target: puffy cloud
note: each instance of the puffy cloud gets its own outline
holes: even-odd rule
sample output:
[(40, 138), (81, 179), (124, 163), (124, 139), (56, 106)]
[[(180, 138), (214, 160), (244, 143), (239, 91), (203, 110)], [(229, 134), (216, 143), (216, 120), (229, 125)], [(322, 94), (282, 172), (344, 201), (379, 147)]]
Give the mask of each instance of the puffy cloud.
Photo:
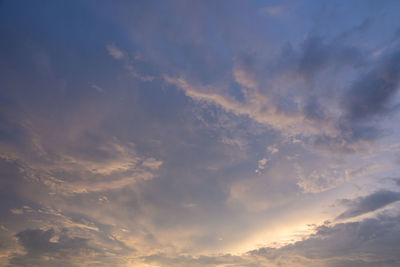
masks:
[(269, 153), (274, 154), (280, 151), (279, 150), (276, 146), (269, 146), (268, 145), (267, 150)]
[(259, 171), (258, 172), (263, 170), (264, 169), (266, 164), (267, 164), (268, 160), (267, 158), (263, 158), (259, 160), (258, 163), (258, 169), (255, 171)]
[(343, 171), (335, 168), (327, 168), (323, 170), (314, 170), (306, 175), (303, 169), (300, 165), (296, 164), (295, 167), (297, 171), (298, 176), (298, 180), (297, 185), (305, 192), (311, 192), (315, 193), (325, 191), (329, 189), (333, 188), (339, 184), (345, 182), (346, 178)]

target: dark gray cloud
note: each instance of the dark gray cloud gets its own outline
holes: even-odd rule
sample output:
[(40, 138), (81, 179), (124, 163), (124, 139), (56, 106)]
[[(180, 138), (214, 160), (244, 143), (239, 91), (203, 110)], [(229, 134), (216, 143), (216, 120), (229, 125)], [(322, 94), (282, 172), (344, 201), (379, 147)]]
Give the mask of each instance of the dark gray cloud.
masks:
[(304, 113), (308, 119), (319, 121), (317, 120), (322, 120), (326, 117), (324, 108), (321, 105), (318, 101), (316, 97), (310, 97), (310, 98), (308, 102), (305, 106), (303, 110)]
[(42, 185), (27, 177), (27, 173), (23, 171), (24, 166), (15, 160), (7, 160), (0, 157), (0, 211), (3, 216), (0, 221), (0, 223), (4, 223), (10, 219), (10, 210), (13, 209), (19, 208), (25, 205), (35, 207), (35, 203), (43, 201), (48, 198), (48, 190)]
[(366, 125), (353, 123), (346, 119), (341, 118), (336, 122), (336, 126), (339, 132), (339, 134), (335, 136), (323, 135), (317, 135), (312, 138), (313, 143), (317, 148), (321, 148), (329, 151), (330, 152), (349, 153), (353, 153), (362, 151), (365, 147), (365, 143), (371, 143), (384, 136), (385, 134), (375, 123), (372, 125)]
[(362, 52), (359, 48), (345, 44), (336, 40), (329, 42), (318, 36), (309, 36), (302, 45), (302, 53), (299, 60), (299, 73), (308, 81), (312, 81), (314, 77), (318, 72), (322, 71), (328, 67), (343, 67), (347, 66), (354, 67), (360, 67), (366, 61)]
[(393, 178), (393, 180), (396, 184), (396, 185), (400, 186), (400, 178)]
[[(386, 133), (380, 128), (379, 121), (386, 118), (397, 111), (399, 103), (394, 102), (394, 96), (398, 92), (400, 79), (400, 51), (389, 53), (379, 62), (377, 67), (359, 76), (341, 98), (341, 105), (344, 115), (338, 118), (335, 123), (340, 134), (334, 137), (330, 136), (318, 135), (313, 138), (314, 144), (318, 147), (326, 148), (331, 151), (339, 151), (347, 153), (355, 152), (363, 148), (363, 142), (372, 142), (386, 135)], [(318, 105), (304, 110), (309, 114), (323, 114), (318, 109)]]
[(359, 222), (342, 223), (334, 225), (323, 225), (318, 227), (316, 233), (301, 241), (283, 247), (278, 249), (270, 248), (263, 248), (249, 252), (251, 255), (267, 259), (275, 266), (287, 266), (291, 264), (295, 266), (398, 266), (400, 263), (400, 257), (398, 253), (400, 246), (400, 228), (399, 230), (400, 216), (393, 216), (381, 215), (376, 218), (365, 219)]
[(14, 254), (13, 258), (10, 261), (11, 265), (16, 266), (52, 266), (56, 265), (67, 266), (78, 266), (79, 262), (75, 262), (74, 258), (91, 254), (95, 252), (95, 249), (91, 248), (88, 243), (88, 239), (77, 237), (71, 237), (66, 234), (68, 233), (61, 233), (57, 236), (57, 240), (51, 240), (55, 235), (55, 231), (52, 229), (47, 230), (35, 229), (26, 229), (26, 230), (19, 232), (16, 236), (19, 242), (23, 247), (26, 253), (22, 255), (18, 254)]
[(389, 191), (385, 190), (381, 190), (374, 193), (370, 195), (364, 197), (360, 197), (352, 200), (345, 199), (340, 201), (342, 204), (348, 207), (344, 212), (337, 217), (337, 219), (345, 219), (354, 217), (370, 212), (374, 211), (399, 200), (400, 200), (400, 192)]
[[(306, 38), (297, 49), (290, 44), (284, 45), (282, 51), (274, 60), (269, 60), (265, 65), (256, 53), (243, 55), (236, 60), (237, 66), (253, 83), (258, 84), (262, 93), (274, 99), (277, 104), (277, 110), (289, 116), (301, 116), (313, 124), (330, 124), (335, 128), (336, 133), (316, 134), (311, 138), (313, 144), (318, 147), (337, 152), (350, 153), (358, 151), (364, 147), (363, 142), (372, 142), (384, 135), (377, 122), (372, 120), (360, 120), (360, 116), (371, 116), (378, 113), (384, 116), (397, 108), (389, 105), (396, 90), (398, 72), (397, 55), (390, 54), (380, 63), (380, 67), (366, 73), (363, 72), (375, 62), (368, 56), (368, 52), (361, 47), (351, 43), (349, 39), (359, 32), (365, 32), (371, 25), (370, 19), (366, 19), (363, 23), (343, 34), (330, 39), (311, 33)], [(335, 79), (345, 80), (349, 71), (355, 71), (358, 76), (349, 89), (347, 83), (336, 82)], [(296, 91), (282, 93), (282, 88), (296, 86)], [(341, 111), (344, 115), (340, 116), (332, 114), (332, 106)], [(294, 103), (293, 98), (301, 98), (301, 105)], [(381, 87), (388, 87), (388, 90), (381, 91)], [(385, 74), (389, 79), (379, 77)], [(367, 113), (361, 109), (368, 107)], [(330, 80), (331, 85), (325, 81)], [(324, 76), (329, 73), (329, 77)]]
[[(400, 50), (385, 51), (385, 55), (379, 60), (368, 59), (367, 54), (360, 47), (346, 44), (347, 41), (357, 33), (365, 32), (372, 24), (370, 17), (358, 26), (330, 41), (317, 35), (310, 35), (303, 43), (298, 52), (289, 47), (282, 55), (282, 62), (288, 62), (278, 64), (280, 72), (294, 72), (300, 75), (308, 82), (315, 83), (318, 79), (318, 75), (328, 68), (338, 69), (345, 67), (356, 69), (367, 69), (374, 61), (377, 66), (366, 72), (359, 72), (359, 76), (351, 85), (349, 89), (344, 91), (340, 88), (335, 88), (335, 92), (328, 92), (326, 88), (313, 87), (313, 93), (306, 98), (304, 106), (301, 111), (310, 121), (320, 121), (333, 119), (328, 117), (322, 100), (330, 95), (333, 101), (338, 101), (340, 107), (345, 115), (335, 119), (335, 124), (340, 133), (336, 136), (324, 135), (317, 135), (312, 138), (314, 144), (329, 150), (347, 153), (358, 151), (363, 142), (371, 142), (386, 135), (379, 126), (378, 118), (385, 118), (398, 109), (399, 104), (394, 102), (394, 97), (399, 88), (400, 74)], [(298, 65), (297, 71), (288, 65)]]
[(57, 230), (51, 228), (47, 230), (37, 229), (26, 229), (16, 234), (17, 241), (22, 247), (25, 253), (17, 252), (11, 253), (9, 262), (10, 266), (90, 266), (95, 263), (95, 266), (121, 266), (126, 260), (125, 256), (128, 251), (122, 244), (115, 239), (101, 240), (101, 245), (94, 239), (87, 236), (82, 238), (82, 233), (74, 233), (70, 230), (65, 229)]
[(374, 23), (376, 19), (372, 17), (367, 17), (358, 25), (352, 28), (347, 31), (345, 31), (340, 35), (339, 35), (337, 39), (340, 40), (350, 38), (359, 37), (360, 34), (363, 34), (369, 30), (370, 30)]
[[(323, 235), (322, 228), (314, 235), (295, 245), (299, 249), (266, 249), (272, 256), (249, 254), (238, 256), (226, 254), (229, 249), (254, 236), (262, 237), (258, 231), (273, 228), (286, 213), (302, 219), (304, 210), (312, 210), (299, 190), (315, 193), (342, 184), (348, 166), (356, 168), (369, 163), (354, 158), (332, 165), (330, 159), (320, 159), (320, 152), (304, 146), (311, 138), (315, 144), (329, 146), (331, 151), (354, 152), (361, 141), (370, 142), (383, 135), (374, 119), (389, 114), (395, 92), (397, 62), (386, 58), (375, 68), (371, 56), (389, 34), (375, 30), (397, 28), (374, 19), (376, 11), (359, 3), (357, 12), (350, 12), (355, 5), (344, 3), (326, 8), (336, 10), (334, 19), (321, 10), (320, 1), (299, 5), (268, 6), (276, 14), (272, 17), (261, 14), (266, 4), (261, 1), (250, 4), (237, 0), (226, 4), (213, 1), (192, 3), (177, 0), (155, 4), (150, 1), (59, 3), (47, 0), (40, 4), (28, 2), (0, 1), (0, 36), (0, 151), (0, 265), (9, 260), (13, 266), (134, 266), (132, 259), (142, 260), (149, 265), (176, 266), (257, 266), (274, 265), (274, 260), (306, 258), (326, 261), (332, 246), (315, 254), (308, 252), (318, 246), (312, 239), (335, 241), (346, 248), (351, 246), (335, 239), (335, 234)], [(165, 81), (167, 75), (197, 86), (190, 87), (193, 98)], [(321, 30), (309, 29), (313, 12), (321, 16)], [(330, 199), (323, 192), (311, 218), (321, 218), (318, 207)], [(382, 85), (388, 88), (374, 103), (374, 87)], [(368, 261), (354, 254), (348, 256), (353, 264), (364, 265)], [(360, 72), (368, 69), (370, 74), (389, 73), (389, 78), (372, 78)], [(379, 199), (363, 207), (364, 211), (385, 204)], [(366, 87), (369, 95), (357, 100), (360, 87)], [(226, 104), (217, 106), (208, 101), (196, 101), (196, 96), (208, 99)], [(347, 229), (326, 225), (340, 236)], [(376, 27), (369, 39), (362, 39), (360, 34), (369, 33), (372, 26)], [(373, 106), (371, 111), (363, 112), (363, 102)], [(396, 21), (398, 11), (393, 9), (392, 21)], [(212, 254), (198, 256), (202, 250)], [(389, 45), (382, 56), (394, 47)], [(356, 79), (348, 92), (348, 84)]]
[(378, 67), (362, 76), (354, 82), (349, 91), (344, 95), (343, 100), (345, 110), (346, 110), (348, 119), (355, 123), (372, 117), (378, 115), (387, 115), (391, 110), (390, 106), (392, 98), (399, 88), (400, 74), (400, 51), (396, 51), (386, 57), (385, 57)]
[(162, 266), (275, 266), (329, 266), (327, 267), (342, 266), (346, 267), (355, 266), (398, 266), (400, 263), (400, 257), (398, 253), (400, 246), (398, 241), (400, 237), (399, 225), (400, 221), (400, 216), (389, 216), (384, 214), (380, 214), (375, 218), (370, 218), (357, 222), (341, 223), (333, 225), (327, 223), (316, 227), (316, 232), (303, 240), (280, 248), (265, 247), (245, 253), (239, 256), (235, 256), (226, 254), (211, 256), (200, 256), (196, 257), (190, 256), (170, 256), (163, 254), (155, 254), (143, 257), (145, 262)]
[(83, 238), (72, 238), (63, 233), (56, 242), (51, 242), (50, 239), (56, 235), (53, 229), (46, 230), (34, 229), (28, 229), (15, 234), (21, 244), (27, 252), (27, 253), (36, 254), (55, 253), (63, 250), (76, 253), (81, 250), (88, 249), (88, 240)]
[(240, 256), (236, 256), (228, 254), (216, 256), (200, 256), (196, 257), (190, 256), (184, 256), (176, 257), (170, 256), (163, 254), (154, 254), (143, 258), (146, 263), (155, 264), (162, 266), (183, 266), (220, 266), (243, 266), (254, 267), (265, 266), (260, 263), (252, 262), (252, 261)]

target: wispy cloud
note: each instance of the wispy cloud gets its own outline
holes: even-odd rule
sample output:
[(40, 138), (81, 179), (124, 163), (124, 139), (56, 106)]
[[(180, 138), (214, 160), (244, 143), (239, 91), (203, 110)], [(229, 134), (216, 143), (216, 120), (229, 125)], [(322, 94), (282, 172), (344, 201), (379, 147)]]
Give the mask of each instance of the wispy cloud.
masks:
[(390, 204), (400, 200), (400, 192), (389, 191), (385, 190), (381, 190), (369, 195), (355, 199), (350, 200), (348, 199), (344, 199), (340, 201), (342, 205), (346, 206), (348, 208), (344, 212), (337, 217), (337, 219), (346, 219), (362, 215), (377, 210), (386, 206)]
[(125, 56), (124, 52), (118, 48), (115, 44), (110, 44), (106, 46), (109, 53), (112, 57), (119, 60), (124, 58)]
[(399, 192), (388, 187), (400, 182), (392, 177), (399, 177), (399, 104), (400, 66), (398, 18), (399, 6), (392, 1), (327, 3), (323, 1), (250, 3), (243, 1), (188, 1), (172, 0), (154, 5), (141, 1), (118, 1), (112, 2), (68, 1), (64, 4), (2, 1), (0, 12), (0, 71), (0, 266), (360, 266), (399, 266)]
[(284, 14), (288, 11), (289, 7), (290, 6), (284, 5), (276, 5), (274, 6), (269, 6), (262, 8), (261, 9), (261, 13), (264, 14), (271, 16), (279, 16)]

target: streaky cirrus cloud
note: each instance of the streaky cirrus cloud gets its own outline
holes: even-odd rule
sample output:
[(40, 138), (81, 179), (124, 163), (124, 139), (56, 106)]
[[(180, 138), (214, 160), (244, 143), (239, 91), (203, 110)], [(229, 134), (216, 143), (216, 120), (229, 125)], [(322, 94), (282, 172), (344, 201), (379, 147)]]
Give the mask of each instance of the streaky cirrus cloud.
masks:
[(381, 190), (369, 195), (355, 199), (351, 200), (347, 199), (344, 199), (339, 202), (346, 207), (348, 208), (336, 218), (338, 219), (346, 219), (362, 215), (377, 210), (397, 201), (400, 200), (400, 193), (398, 192), (385, 190)]
[(119, 49), (115, 44), (109, 44), (108, 46), (107, 44), (107, 49), (110, 55), (116, 59), (121, 59), (125, 56), (124, 52)]

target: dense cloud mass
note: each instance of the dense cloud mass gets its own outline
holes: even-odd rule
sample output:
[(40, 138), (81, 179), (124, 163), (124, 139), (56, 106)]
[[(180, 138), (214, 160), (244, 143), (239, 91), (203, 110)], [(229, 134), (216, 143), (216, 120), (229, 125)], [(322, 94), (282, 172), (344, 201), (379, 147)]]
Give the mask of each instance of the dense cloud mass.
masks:
[(345, 95), (344, 100), (345, 105), (349, 119), (356, 121), (364, 120), (375, 115), (379, 115), (393, 111), (389, 104), (393, 98), (393, 96), (398, 90), (400, 78), (400, 66), (399, 62), (400, 56), (400, 51), (396, 51), (388, 55), (380, 64), (380, 66), (361, 77), (360, 79), (355, 81), (348, 93)]
[(316, 227), (316, 232), (303, 240), (280, 248), (276, 248), (266, 247), (251, 251), (240, 256), (225, 255), (221, 255), (210, 257), (201, 256), (196, 258), (188, 257), (173, 258), (162, 255), (152, 255), (146, 258), (147, 262), (155, 264), (163, 264), (175, 266), (215, 266), (219, 265), (240, 266), (397, 266), (400, 262), (400, 258), (397, 252), (399, 249), (399, 217), (381, 214), (374, 218), (369, 218), (358, 222), (340, 223), (333, 225), (328, 224)]
[(0, 0), (0, 254), (0, 266), (396, 266), (400, 265), (399, 251), (400, 149), (399, 137), (400, 39), (399, 6), (397, 1), (369, 1), (360, 0), (336, 2), (316, 1), (112, 1), (18, 1)]
[(370, 218), (357, 222), (341, 223), (331, 226), (322, 225), (318, 227), (316, 233), (306, 239), (278, 249), (263, 248), (250, 252), (253, 255), (270, 260), (279, 266), (292, 264), (296, 266), (397, 266), (400, 262), (400, 258), (396, 252), (399, 248), (399, 216), (394, 216), (380, 215), (375, 218)]
[(72, 263), (71, 261), (74, 257), (86, 255), (90, 254), (90, 248), (87, 243), (87, 240), (82, 238), (71, 238), (65, 235), (61, 235), (55, 243), (50, 241), (54, 236), (54, 230), (50, 229), (46, 231), (35, 229), (28, 229), (21, 232), (16, 235), (19, 241), (26, 251), (26, 254), (22, 256), (16, 256), (9, 262), (18, 266), (27, 266), (42, 265), (43, 263), (48, 266), (61, 264), (66, 266)]

